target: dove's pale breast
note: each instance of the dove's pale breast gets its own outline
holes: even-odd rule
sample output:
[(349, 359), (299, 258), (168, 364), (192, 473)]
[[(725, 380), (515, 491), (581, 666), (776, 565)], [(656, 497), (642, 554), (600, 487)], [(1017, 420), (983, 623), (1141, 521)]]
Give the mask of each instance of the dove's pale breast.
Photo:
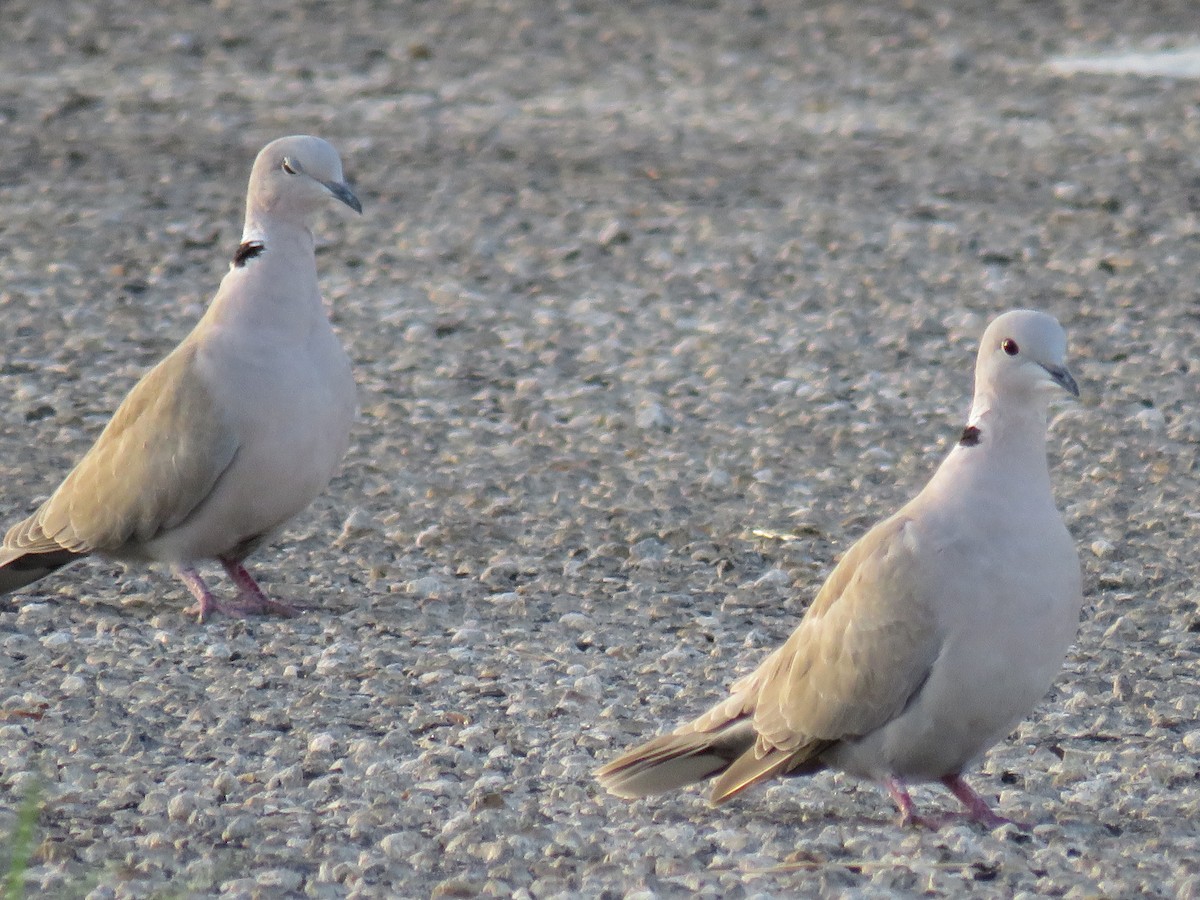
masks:
[(1027, 495), (973, 488), (933, 505), (915, 500), (908, 509), (913, 518), (911, 539), (921, 545), (913, 557), (930, 561), (929, 588), (943, 599), (936, 603), (942, 645), (926, 679), (902, 713), (877, 730), (830, 749), (825, 758), (838, 767), (865, 776), (931, 779), (962, 771), (1014, 728), (1045, 694), (1058, 672), (1077, 629), (1082, 596), (1080, 571), (1073, 542), (1051, 500), (1029, 504)]
[[(246, 316), (226, 317), (218, 328), (208, 324), (217, 316), (206, 316), (192, 337), (199, 343), (195, 375), (208, 383), (227, 426), (239, 436), (237, 453), (207, 498), (188, 518), (141, 548), (148, 558), (162, 560), (209, 558), (228, 554), (241, 545), (270, 535), (303, 509), (327, 486), (347, 448), (356, 406), (356, 390), (348, 358), (324, 314), (319, 297), (313, 295), (309, 316), (300, 316), (269, 327), (259, 321), (246, 328)], [(257, 293), (257, 303), (270, 303), (270, 294), (287, 288), (286, 277)], [(234, 270), (226, 281), (245, 276)], [(258, 277), (272, 274), (265, 267)]]

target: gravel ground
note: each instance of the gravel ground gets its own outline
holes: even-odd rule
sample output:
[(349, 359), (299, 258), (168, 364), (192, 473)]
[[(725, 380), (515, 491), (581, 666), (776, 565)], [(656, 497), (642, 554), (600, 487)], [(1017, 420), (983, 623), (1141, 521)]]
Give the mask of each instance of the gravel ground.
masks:
[[(0, 58), (0, 449), (3, 520), (21, 518), (88, 445), (134, 379), (184, 335), (213, 292), (238, 238), (245, 181), (256, 149), (278, 135), (311, 130), (339, 146), (367, 215), (326, 217), (320, 228), (322, 283), (356, 368), (363, 412), (342, 475), (256, 569), (275, 594), (310, 608), (300, 619), (192, 622), (185, 590), (165, 574), (91, 561), (41, 583), (0, 616), (0, 836), (10, 835), (23, 797), (40, 798), (30, 892), (69, 897), (786, 897), (826, 891), (852, 896), (1200, 896), (1200, 744), (1196, 586), (1200, 218), (1200, 81), (1055, 75), (1044, 63), (1057, 54), (1171, 47), (1197, 40), (1192, 3), (705, 2), (289, 3), (6, 0)], [(883, 791), (833, 774), (774, 785), (713, 811), (697, 790), (631, 804), (601, 795), (588, 772), (621, 748), (699, 711), (788, 634), (840, 551), (919, 488), (962, 429), (975, 342), (990, 316), (1017, 305), (1049, 309), (1067, 326), (1084, 402), (1057, 408), (1050, 439), (1058, 498), (1083, 556), (1087, 602), (1077, 644), (1055, 691), (971, 780), (1032, 829), (900, 831)], [(953, 801), (922, 788), (917, 801), (939, 810)]]

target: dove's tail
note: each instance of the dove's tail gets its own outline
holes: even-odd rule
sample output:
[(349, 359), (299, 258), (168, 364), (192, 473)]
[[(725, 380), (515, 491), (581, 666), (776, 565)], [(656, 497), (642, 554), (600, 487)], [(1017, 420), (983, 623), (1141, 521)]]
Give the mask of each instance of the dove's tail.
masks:
[(13, 548), (0, 548), (0, 596), (13, 592), (46, 576), (60, 568), (86, 555), (63, 549), (40, 553), (29, 553)]
[(824, 767), (815, 757), (830, 744), (824, 742), (786, 751), (768, 748), (761, 752), (751, 719), (740, 718), (712, 731), (681, 731), (661, 736), (635, 748), (597, 770), (594, 775), (610, 793), (623, 798), (633, 799), (666, 792), (711, 778), (717, 777), (710, 798), (713, 803), (721, 803), (760, 781), (778, 774), (806, 774)]

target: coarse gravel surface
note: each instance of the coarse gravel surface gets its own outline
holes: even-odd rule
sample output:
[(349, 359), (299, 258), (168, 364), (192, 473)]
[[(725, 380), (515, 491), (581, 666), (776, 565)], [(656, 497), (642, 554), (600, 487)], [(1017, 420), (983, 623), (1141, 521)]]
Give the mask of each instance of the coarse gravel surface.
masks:
[[(697, 2), (200, 2), (4, 0), (0, 50), (0, 521), (21, 519), (85, 450), (133, 381), (187, 332), (212, 294), (238, 241), (245, 184), (255, 151), (283, 133), (316, 132), (339, 148), (366, 215), (324, 215), (318, 227), (321, 282), (360, 382), (361, 415), (342, 474), (279, 543), (251, 561), (273, 593), (309, 608), (300, 619), (194, 622), (185, 589), (164, 573), (91, 560), (23, 591), (0, 617), (0, 874), (22, 802), (39, 802), (29, 896), (110, 898), (245, 897), (649, 897), (1200, 896), (1200, 613), (1196, 610), (1200, 426), (1200, 80), (1059, 73), (1046, 65), (1053, 56), (1193, 46), (1200, 38), (1191, 2)], [(1006, 814), (1033, 823), (1031, 833), (958, 824), (935, 833), (900, 829), (881, 789), (832, 774), (766, 786), (714, 811), (696, 789), (632, 804), (602, 794), (589, 772), (620, 750), (702, 710), (789, 633), (841, 551), (919, 488), (962, 429), (976, 340), (992, 315), (1018, 305), (1050, 310), (1066, 325), (1083, 401), (1056, 406), (1050, 442), (1057, 496), (1084, 560), (1086, 601), (1078, 642), (1054, 691), (970, 780)], [(944, 792), (918, 789), (917, 802), (936, 811), (954, 805)]]

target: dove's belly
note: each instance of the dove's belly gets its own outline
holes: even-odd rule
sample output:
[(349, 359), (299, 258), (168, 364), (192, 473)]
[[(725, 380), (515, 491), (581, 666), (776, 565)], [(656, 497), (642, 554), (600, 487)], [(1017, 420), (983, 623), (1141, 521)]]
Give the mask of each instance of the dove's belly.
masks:
[[(1078, 626), (1080, 590), (1076, 572), (1035, 566), (1023, 572), (1011, 568), (1006, 578), (989, 571), (992, 580), (973, 581), (979, 587), (973, 595), (962, 598), (947, 625), (943, 646), (926, 679), (900, 715), (874, 731), (831, 748), (822, 758), (833, 766), (873, 779), (893, 775), (915, 780), (929, 780), (962, 772), (1014, 729), (1045, 695), (1058, 674)], [(1074, 552), (1064, 528), (1062, 553)]]
[(241, 557), (282, 528), (287, 521), (303, 511), (330, 482), (347, 448), (355, 411), (355, 388), (348, 359), (330, 331), (330, 342), (320, 350), (324, 354), (318, 362), (310, 355), (297, 355), (252, 368), (241, 382), (242, 394), (229, 399), (232, 423), (243, 436), (236, 455), (208, 498), (183, 522), (144, 545), (144, 556), (159, 561), (184, 562), (229, 555)]
[(917, 698), (899, 717), (864, 737), (839, 745), (825, 755), (826, 761), (839, 768), (866, 777), (881, 778), (890, 774), (916, 780), (930, 780), (962, 772), (980, 758), (989, 748), (1005, 738), (1047, 692), (1063, 662), (1069, 639), (1052, 658), (1020, 670), (978, 658), (946, 658), (942, 670), (933, 672)]

